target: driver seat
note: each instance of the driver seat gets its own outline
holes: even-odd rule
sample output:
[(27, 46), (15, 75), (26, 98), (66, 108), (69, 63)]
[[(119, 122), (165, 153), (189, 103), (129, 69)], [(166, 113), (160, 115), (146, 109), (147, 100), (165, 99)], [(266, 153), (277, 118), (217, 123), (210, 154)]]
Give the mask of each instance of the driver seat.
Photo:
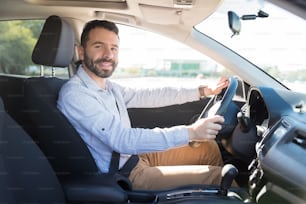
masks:
[[(127, 195), (123, 187), (129, 189), (131, 185), (128, 179), (120, 175), (100, 174), (98, 168), (86, 145), (77, 132), (67, 119), (56, 107), (58, 94), (61, 87), (67, 80), (62, 79), (55, 77), (33, 77), (25, 80), (24, 86), (25, 112), (29, 124), (27, 130), (39, 146), (48, 159), (62, 184), (69, 202), (98, 202), (100, 201), (112, 203), (123, 202), (127, 200)], [(53, 15), (47, 18), (36, 45), (32, 54), (32, 59), (34, 63), (47, 66), (67, 68), (73, 59), (75, 35), (71, 26), (65, 21), (58, 16)]]

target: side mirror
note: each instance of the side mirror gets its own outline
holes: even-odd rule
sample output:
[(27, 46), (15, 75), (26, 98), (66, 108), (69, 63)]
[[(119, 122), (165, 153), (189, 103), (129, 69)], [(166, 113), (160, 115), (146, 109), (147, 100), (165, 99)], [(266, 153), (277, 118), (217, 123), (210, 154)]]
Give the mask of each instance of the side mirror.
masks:
[(236, 13), (232, 11), (228, 11), (228, 19), (229, 27), (231, 30), (233, 34), (231, 37), (235, 36), (233, 35), (238, 35), (240, 33), (241, 27), (241, 23), (240, 18)]

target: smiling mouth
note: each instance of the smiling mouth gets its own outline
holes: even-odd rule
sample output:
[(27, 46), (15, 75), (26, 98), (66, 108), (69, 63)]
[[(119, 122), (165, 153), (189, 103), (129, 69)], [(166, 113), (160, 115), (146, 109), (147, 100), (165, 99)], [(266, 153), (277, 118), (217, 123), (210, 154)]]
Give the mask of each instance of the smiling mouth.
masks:
[(104, 69), (112, 69), (113, 65), (113, 63), (108, 61), (103, 61), (96, 63), (97, 65)]

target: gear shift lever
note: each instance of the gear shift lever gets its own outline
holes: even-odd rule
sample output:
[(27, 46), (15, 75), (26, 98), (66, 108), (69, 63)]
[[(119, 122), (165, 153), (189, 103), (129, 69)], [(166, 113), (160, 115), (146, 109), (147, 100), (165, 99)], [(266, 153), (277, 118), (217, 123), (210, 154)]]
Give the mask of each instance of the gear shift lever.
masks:
[(182, 198), (197, 196), (216, 195), (227, 196), (228, 190), (231, 186), (234, 179), (238, 174), (238, 170), (237, 169), (234, 165), (230, 164), (226, 164), (222, 169), (221, 173), (222, 177), (220, 187), (218, 188), (210, 188), (212, 187), (201, 189), (185, 189), (172, 192), (168, 193), (165, 195), (167, 200)]
[(219, 193), (224, 196), (227, 195), (228, 190), (232, 184), (232, 183), (234, 179), (238, 174), (238, 170), (237, 169), (234, 165), (230, 164), (226, 164), (222, 169), (221, 175), (222, 173), (222, 178), (220, 186), (220, 190)]

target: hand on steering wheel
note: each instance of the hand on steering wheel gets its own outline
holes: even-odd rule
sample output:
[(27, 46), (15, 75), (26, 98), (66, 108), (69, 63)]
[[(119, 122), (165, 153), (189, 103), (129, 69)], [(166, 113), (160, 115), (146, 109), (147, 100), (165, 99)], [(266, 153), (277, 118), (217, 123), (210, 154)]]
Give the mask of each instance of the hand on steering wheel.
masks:
[[(218, 135), (225, 135), (232, 132), (237, 124), (237, 120), (236, 116), (239, 110), (239, 109), (236, 105), (232, 100), (236, 92), (238, 86), (238, 82), (236, 78), (232, 77), (231, 77), (227, 80), (229, 80), (229, 84), (226, 89), (223, 90), (220, 94), (216, 95), (213, 96), (209, 101), (203, 110), (198, 119), (203, 118), (210, 117), (215, 115), (219, 115), (224, 117), (224, 122), (222, 125), (222, 129), (220, 130)], [(194, 147), (198, 146), (197, 142), (190, 142), (189, 145)]]
[(200, 115), (199, 118), (210, 117), (208, 116), (219, 115), (224, 116), (226, 115), (226, 111), (229, 107), (236, 92), (238, 86), (238, 82), (236, 78), (232, 77), (231, 77), (227, 80), (229, 80), (229, 84), (226, 89), (225, 89), (219, 94), (212, 97), (207, 104)]

